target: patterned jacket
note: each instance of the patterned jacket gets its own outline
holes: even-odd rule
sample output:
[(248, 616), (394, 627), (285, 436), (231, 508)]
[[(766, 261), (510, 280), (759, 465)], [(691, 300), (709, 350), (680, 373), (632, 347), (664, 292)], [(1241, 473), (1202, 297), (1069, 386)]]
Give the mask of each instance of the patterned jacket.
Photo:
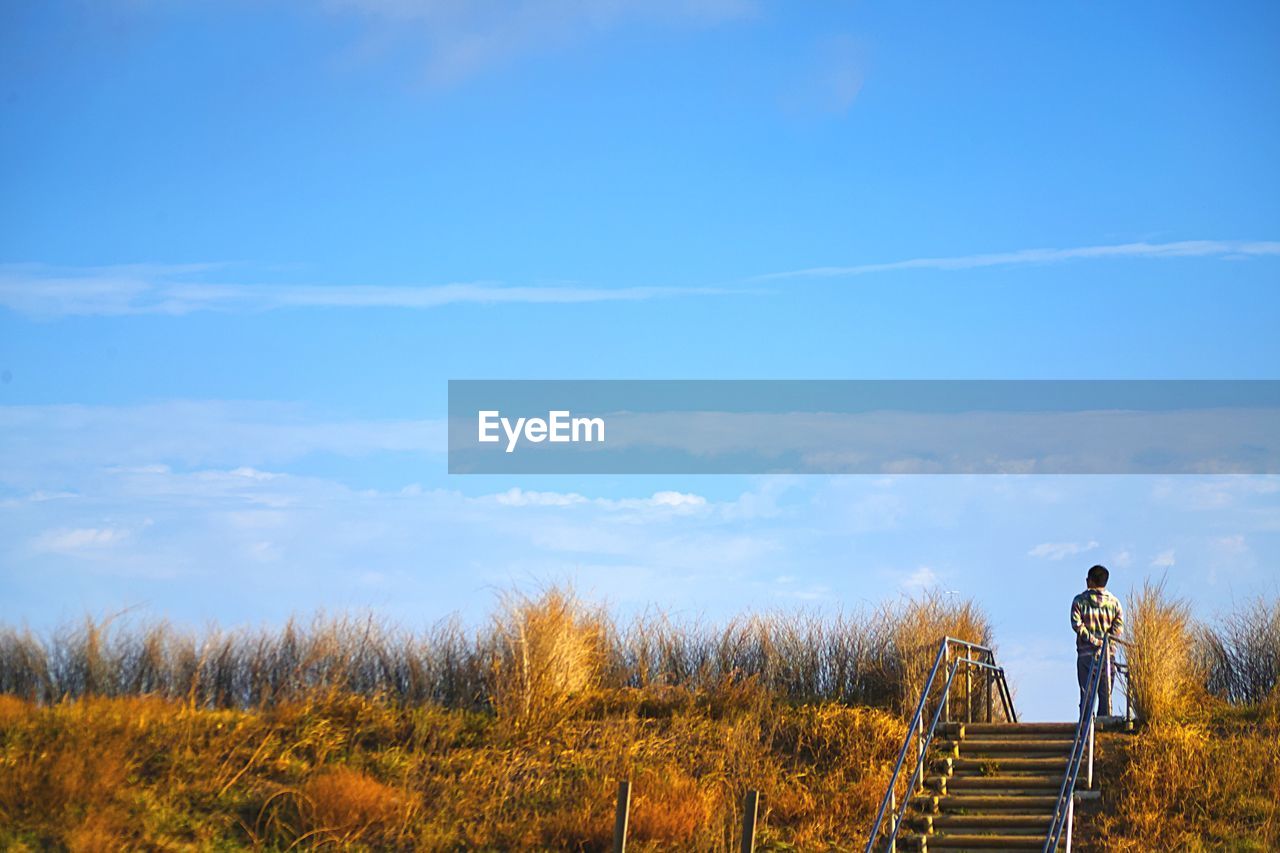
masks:
[(1073, 599), (1071, 609), (1071, 624), (1076, 636), (1077, 654), (1092, 654), (1102, 643), (1105, 636), (1109, 634), (1113, 638), (1122, 638), (1124, 623), (1121, 603), (1114, 595), (1104, 589), (1090, 589), (1084, 591)]

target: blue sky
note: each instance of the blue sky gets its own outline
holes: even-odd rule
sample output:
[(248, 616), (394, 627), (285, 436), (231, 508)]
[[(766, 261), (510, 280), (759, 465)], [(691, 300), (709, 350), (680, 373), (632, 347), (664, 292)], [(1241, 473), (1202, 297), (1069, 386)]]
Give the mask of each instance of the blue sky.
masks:
[(1280, 290), (1280, 9), (1270, 5), (778, 4), (734, 0), (502, 3), (485, 10), (438, 0), (6, 4), (0, 22), (0, 619), (39, 626), (130, 605), (184, 622), (272, 621), (317, 607), (374, 607), (411, 625), (457, 610), (477, 618), (509, 584), (566, 578), (627, 610), (650, 602), (715, 618), (748, 607), (856, 607), (931, 585), (977, 597), (990, 611), (1028, 714), (1061, 717), (1073, 691), (1065, 606), (1092, 561), (1114, 565), (1118, 590), (1162, 574), (1204, 616), (1280, 585), (1280, 480), (1273, 477), (802, 477), (447, 477), (442, 450), (448, 378), (1277, 378)]

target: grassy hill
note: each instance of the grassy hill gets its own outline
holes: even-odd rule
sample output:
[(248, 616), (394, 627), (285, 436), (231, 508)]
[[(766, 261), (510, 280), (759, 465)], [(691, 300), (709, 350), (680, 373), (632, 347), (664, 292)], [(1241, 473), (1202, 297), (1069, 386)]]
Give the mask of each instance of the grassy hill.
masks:
[(1190, 718), (1147, 725), (1133, 735), (1108, 735), (1102, 738), (1099, 769), (1103, 794), (1102, 806), (1091, 816), (1085, 813), (1083, 849), (1109, 851), (1187, 850), (1268, 851), (1280, 850), (1280, 711), (1273, 702), (1266, 707), (1244, 711), (1212, 704)]
[[(611, 836), (616, 782), (627, 777), (633, 783), (631, 849), (731, 850), (746, 789), (764, 792), (763, 849), (860, 849), (905, 731), (901, 709), (915, 697), (937, 637), (945, 633), (988, 642), (990, 628), (976, 606), (928, 597), (837, 620), (787, 615), (749, 617), (715, 628), (652, 614), (623, 626), (564, 592), (553, 590), (536, 598), (509, 598), (490, 623), (473, 633), (447, 622), (419, 635), (396, 631), (371, 620), (325, 619), (276, 631), (182, 633), (168, 627), (91, 623), (44, 640), (8, 629), (0, 637), (0, 848), (33, 850), (378, 849), (606, 849)], [(1264, 665), (1278, 608), (1264, 605), (1209, 630), (1195, 625), (1156, 588), (1131, 601), (1136, 700), (1151, 722), (1134, 735), (1109, 735), (1099, 747), (1104, 800), (1081, 824), (1082, 850), (1202, 849), (1280, 849), (1280, 704)]]
[(1103, 803), (1095, 819), (1085, 821), (1085, 840), (1090, 849), (1131, 851), (1166, 850), (1270, 851), (1280, 849), (1280, 638), (1280, 600), (1256, 600), (1206, 626), (1193, 623), (1187, 602), (1168, 599), (1161, 585), (1148, 584), (1131, 596), (1127, 607), (1132, 625), (1129, 659), (1133, 674), (1134, 701), (1144, 722), (1134, 735), (1104, 737), (1102, 748)]

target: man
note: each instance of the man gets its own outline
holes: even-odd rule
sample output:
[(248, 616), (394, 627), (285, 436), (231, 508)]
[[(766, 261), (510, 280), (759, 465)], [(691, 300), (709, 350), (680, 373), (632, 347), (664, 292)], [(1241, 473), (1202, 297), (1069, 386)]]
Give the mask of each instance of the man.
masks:
[(1110, 653), (1107, 660), (1101, 661), (1103, 668), (1098, 685), (1098, 715), (1110, 716), (1111, 710), (1110, 700), (1111, 688), (1111, 657), (1115, 653), (1116, 642), (1123, 635), (1123, 613), (1120, 601), (1105, 588), (1109, 580), (1109, 571), (1103, 565), (1093, 565), (1087, 573), (1087, 589), (1074, 598), (1071, 607), (1071, 624), (1076, 635), (1077, 667), (1082, 710), (1087, 702), (1086, 695), (1091, 668), (1096, 652), (1102, 645), (1105, 637), (1110, 636), (1113, 641), (1109, 646)]

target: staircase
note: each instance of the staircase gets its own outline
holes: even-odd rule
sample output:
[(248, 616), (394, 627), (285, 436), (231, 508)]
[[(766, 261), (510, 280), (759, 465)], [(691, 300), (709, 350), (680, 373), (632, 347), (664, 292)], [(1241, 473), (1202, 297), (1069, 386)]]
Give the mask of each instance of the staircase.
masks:
[(1076, 723), (941, 723), (928, 760), (929, 774), (924, 777), (924, 792), (913, 797), (908, 805), (899, 845), (901, 850), (932, 851), (1042, 850), (1075, 739)]
[[(1082, 707), (1076, 723), (1019, 723), (1003, 668), (997, 665), (992, 648), (945, 636), (940, 642), (863, 852), (929, 851), (1064, 850), (1071, 852), (1075, 800), (1097, 795), (1096, 791), (1077, 792), (1077, 784), (1092, 788), (1095, 733), (1100, 726), (1132, 727), (1126, 666), (1115, 662), (1114, 673), (1125, 679), (1125, 718), (1096, 716), (1095, 702)], [(1108, 635), (1094, 656), (1084, 692), (1093, 697), (1109, 664), (1111, 639)], [(965, 722), (953, 721), (953, 705), (960, 705)], [(905, 801), (899, 802), (898, 792), (905, 789)], [(952, 688), (963, 683), (963, 695)]]

